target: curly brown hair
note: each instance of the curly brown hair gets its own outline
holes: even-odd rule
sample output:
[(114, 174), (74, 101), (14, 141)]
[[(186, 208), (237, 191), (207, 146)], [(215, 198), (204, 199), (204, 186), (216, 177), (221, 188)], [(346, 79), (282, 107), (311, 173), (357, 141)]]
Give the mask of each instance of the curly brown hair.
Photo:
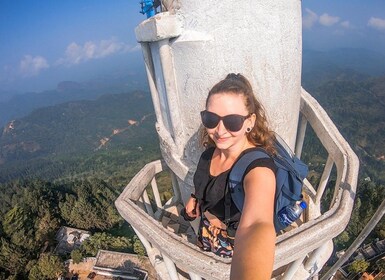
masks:
[[(206, 101), (206, 107), (207, 107), (209, 98), (213, 95), (226, 93), (240, 95), (244, 96), (245, 105), (249, 113), (250, 114), (256, 114), (256, 120), (254, 126), (251, 131), (247, 133), (247, 139), (256, 146), (262, 147), (271, 154), (275, 154), (274, 142), (275, 138), (274, 132), (269, 129), (267, 118), (263, 106), (255, 97), (251, 84), (243, 75), (239, 74), (229, 73), (225, 79), (217, 83), (209, 92)], [(201, 138), (201, 143), (205, 146), (215, 146), (215, 144), (208, 135), (206, 129), (203, 127), (200, 132)]]

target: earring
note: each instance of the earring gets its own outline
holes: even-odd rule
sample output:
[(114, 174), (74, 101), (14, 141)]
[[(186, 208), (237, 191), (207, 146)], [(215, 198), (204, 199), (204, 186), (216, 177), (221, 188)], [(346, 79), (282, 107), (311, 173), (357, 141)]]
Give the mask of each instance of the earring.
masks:
[(248, 127), (246, 130), (247, 133), (250, 133), (252, 129), (253, 128)]

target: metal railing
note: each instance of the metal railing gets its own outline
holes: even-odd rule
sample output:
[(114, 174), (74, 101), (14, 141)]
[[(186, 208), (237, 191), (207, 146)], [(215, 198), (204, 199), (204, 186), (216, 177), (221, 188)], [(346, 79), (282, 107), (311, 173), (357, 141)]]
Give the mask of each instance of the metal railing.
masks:
[[(278, 236), (276, 242), (276, 248), (273, 277), (277, 279), (307, 279), (319, 271), (330, 255), (330, 248), (332, 239), (342, 232), (348, 223), (353, 206), (356, 189), (359, 163), (357, 157), (323, 109), (306, 91), (302, 89), (301, 96), (301, 120), (299, 125), (295, 153), (300, 156), (305, 137), (307, 124), (311, 126), (320, 141), (328, 154), (319, 184), (315, 189), (307, 180), (304, 187), (305, 197), (309, 205), (304, 223), (297, 227)], [(164, 227), (159, 219), (162, 212), (168, 208), (181, 202), (176, 175), (169, 169), (164, 161), (159, 160), (147, 164), (131, 181), (124, 190), (115, 203), (119, 212), (132, 226), (145, 247), (152, 263), (162, 279), (184, 279), (188, 277), (195, 280), (202, 279), (228, 279), (231, 261), (200, 250), (196, 245), (189, 242), (184, 238)], [(162, 205), (155, 177), (159, 172), (169, 170), (173, 183), (174, 197)], [(321, 201), (325, 201), (325, 191), (334, 165), (336, 170), (336, 180), (330, 205), (325, 212), (321, 213)], [(148, 196), (147, 188), (152, 190), (152, 201)]]

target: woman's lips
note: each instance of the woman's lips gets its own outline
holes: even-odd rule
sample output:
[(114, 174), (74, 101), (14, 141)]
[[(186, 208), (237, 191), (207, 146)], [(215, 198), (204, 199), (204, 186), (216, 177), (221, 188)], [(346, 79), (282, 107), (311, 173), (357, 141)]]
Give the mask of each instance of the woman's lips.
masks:
[(228, 137), (223, 137), (215, 136), (215, 140), (218, 142), (222, 142), (221, 143), (226, 141), (230, 138)]

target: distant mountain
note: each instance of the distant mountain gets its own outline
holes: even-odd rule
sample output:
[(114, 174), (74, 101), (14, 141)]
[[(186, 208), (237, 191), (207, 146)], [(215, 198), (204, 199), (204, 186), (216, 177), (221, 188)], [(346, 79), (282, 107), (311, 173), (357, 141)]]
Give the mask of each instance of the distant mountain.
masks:
[(25, 116), (35, 109), (58, 104), (69, 101), (80, 100), (93, 100), (104, 94), (114, 94), (136, 90), (143, 90), (147, 88), (147, 81), (143, 73), (120, 73), (112, 73), (107, 76), (99, 77), (95, 79), (80, 83), (73, 81), (63, 81), (58, 84), (56, 89), (39, 92), (29, 92), (22, 94), (14, 95), (10, 98), (10, 93), (4, 95), (3, 101), (0, 99), (0, 126), (4, 125), (11, 120)]
[(362, 81), (371, 76), (380, 76), (385, 75), (385, 56), (376, 52), (363, 49), (352, 49), (347, 48), (343, 49), (337, 49), (324, 52), (304, 49), (302, 60), (302, 86), (307, 89), (312, 89), (324, 82), (332, 80), (341, 80)]
[[(105, 95), (94, 101), (73, 101), (49, 107), (38, 109), (27, 116), (10, 122), (3, 128), (0, 138), (0, 183), (9, 179), (35, 177), (46, 179), (56, 179), (71, 174), (103, 169), (100, 173), (113, 169), (118, 170), (134, 160), (145, 160), (159, 157), (159, 146), (155, 130), (155, 119), (150, 94), (143, 92), (138, 91), (129, 93)], [(108, 161), (108, 168), (104, 162)], [(116, 166), (118, 161), (120, 166)]]
[(14, 91), (2, 90), (0, 90), (0, 102), (4, 102), (8, 101), (11, 97), (16, 95), (18, 93)]
[(80, 90), (84, 90), (86, 89), (85, 85), (82, 84), (77, 82), (71, 81), (61, 81), (57, 86), (57, 91), (60, 92), (64, 92)]

